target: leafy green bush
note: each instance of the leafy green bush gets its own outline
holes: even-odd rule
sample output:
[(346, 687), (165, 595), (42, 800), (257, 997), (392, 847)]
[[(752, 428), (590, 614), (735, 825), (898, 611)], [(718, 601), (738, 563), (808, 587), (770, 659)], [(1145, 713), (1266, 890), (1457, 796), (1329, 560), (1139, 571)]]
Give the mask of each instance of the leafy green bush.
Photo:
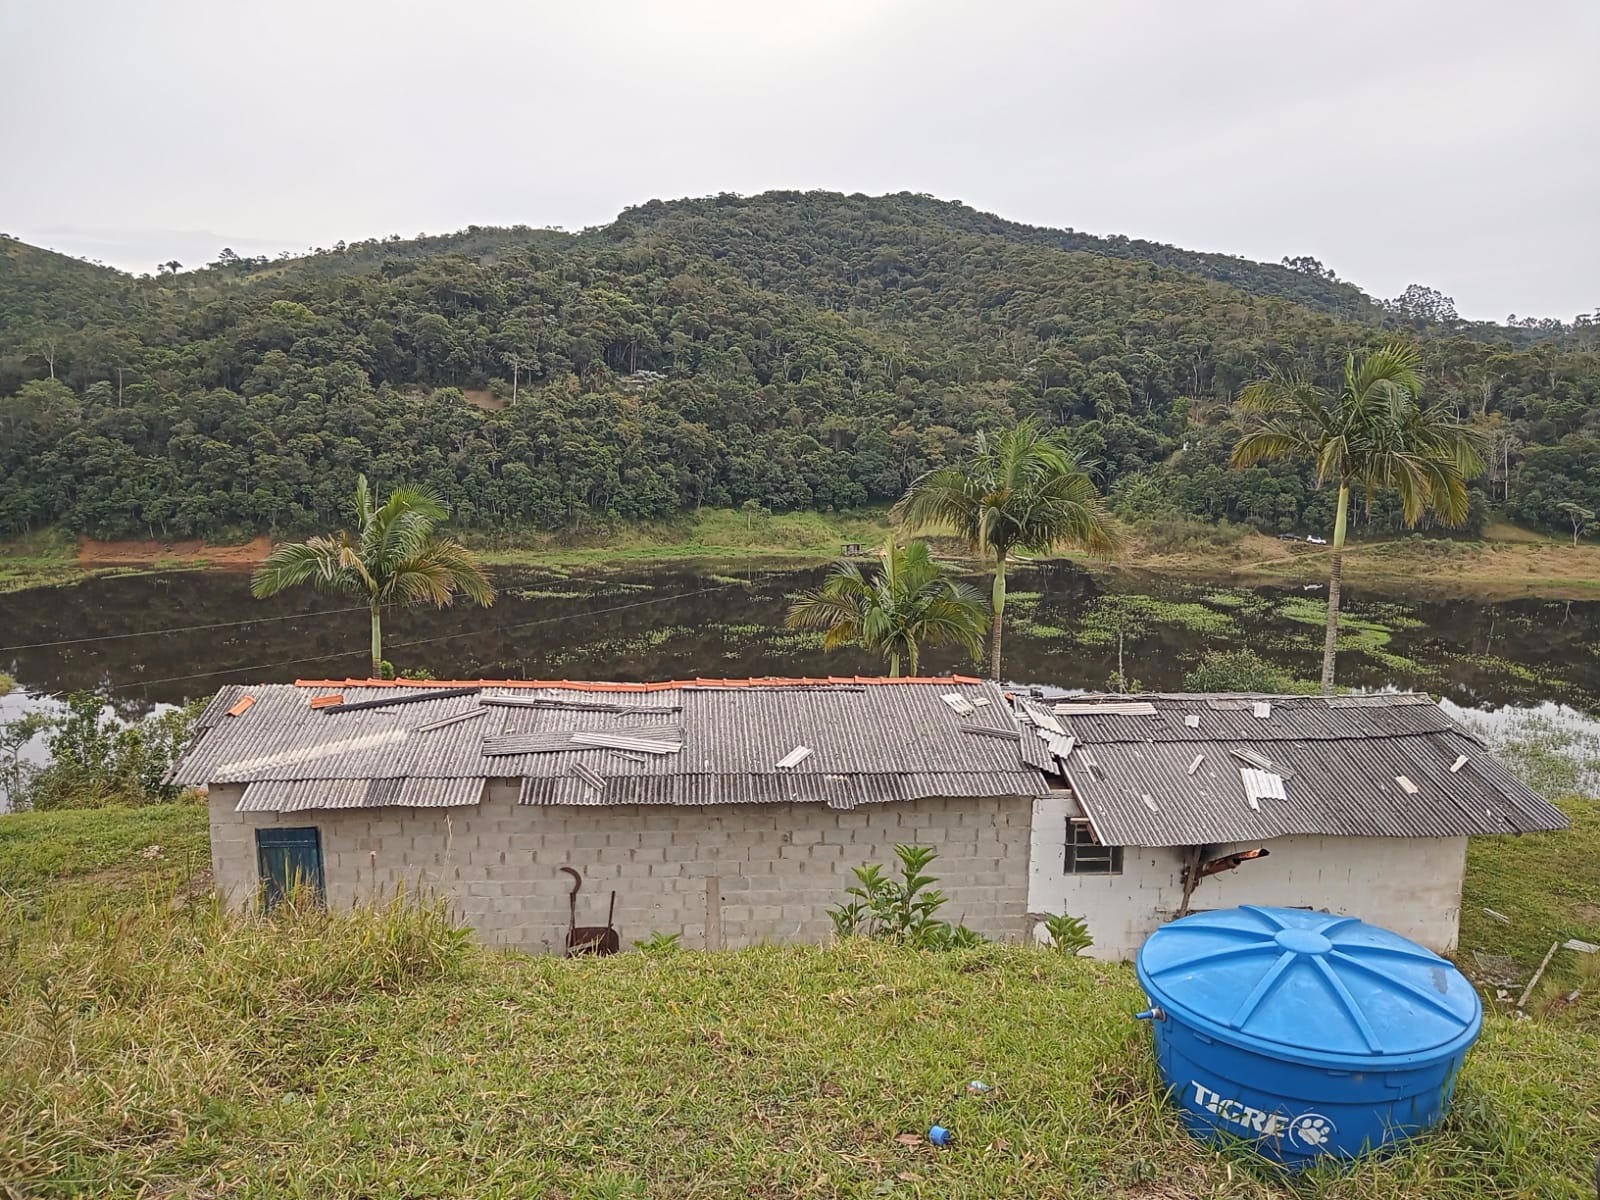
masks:
[(1296, 678), (1287, 671), (1269, 662), (1247, 649), (1230, 651), (1213, 651), (1206, 653), (1199, 664), (1184, 676), (1185, 691), (1205, 693), (1247, 692), (1277, 694), (1298, 694), (1315, 692), (1316, 684)]
[(949, 899), (933, 885), (937, 879), (922, 872), (938, 855), (931, 847), (901, 844), (894, 849), (901, 866), (900, 879), (891, 878), (880, 865), (864, 865), (853, 869), (859, 885), (846, 889), (846, 894), (856, 898), (828, 911), (839, 937), (861, 937), (902, 942), (924, 949), (946, 949), (976, 945), (985, 939), (964, 925), (952, 925), (937, 918), (937, 912)]
[(1224, 520), (1215, 523), (1195, 517), (1179, 514), (1166, 514), (1155, 520), (1137, 525), (1139, 537), (1148, 553), (1177, 553), (1207, 549), (1224, 549), (1238, 544), (1250, 531), (1249, 527)]
[[(205, 702), (152, 715), (138, 722), (123, 723), (108, 711), (103, 699), (94, 693), (76, 693), (69, 697), (67, 715), (49, 720), (51, 764), (27, 779), (19, 768), (9, 776), (17, 789), (11, 797), (14, 808), (56, 809), (163, 803), (178, 799), (184, 790), (165, 781), (165, 775), (189, 741), (193, 724)], [(34, 733), (47, 726), (36, 720)]]

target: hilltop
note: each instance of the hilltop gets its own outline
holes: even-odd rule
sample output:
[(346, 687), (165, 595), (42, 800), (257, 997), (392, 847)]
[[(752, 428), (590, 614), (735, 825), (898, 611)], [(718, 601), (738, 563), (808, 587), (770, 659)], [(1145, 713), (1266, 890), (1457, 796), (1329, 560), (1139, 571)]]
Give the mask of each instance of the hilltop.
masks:
[[(927, 196), (782, 192), (643, 204), (581, 234), (521, 227), (362, 242), (275, 262), (224, 256), (209, 268), (139, 279), (6, 241), (0, 302), (0, 537), (52, 525), (97, 537), (185, 538), (302, 531), (338, 521), (354, 472), (436, 485), (464, 526), (491, 531), (568, 529), (755, 502), (775, 510), (842, 510), (894, 500), (915, 475), (948, 459), (974, 431), (1027, 415), (1069, 427), (1124, 513), (1230, 519), (1270, 532), (1324, 527), (1330, 502), (1293, 466), (1230, 471), (1231, 398), (1241, 384), (1277, 363), (1328, 374), (1350, 353), (1398, 336), (1418, 340), (1427, 354), (1430, 398), (1483, 425), (1496, 444), (1493, 472), (1478, 487), (1472, 529), (1496, 509), (1523, 523), (1559, 530), (1566, 500), (1600, 510), (1600, 482), (1585, 472), (1600, 433), (1600, 362), (1592, 326), (1544, 330), (1438, 321), (1381, 306), (1316, 264), (1271, 265), (1144, 242), (1021, 225)], [(1380, 504), (1369, 528), (1396, 529), (1394, 514)]]

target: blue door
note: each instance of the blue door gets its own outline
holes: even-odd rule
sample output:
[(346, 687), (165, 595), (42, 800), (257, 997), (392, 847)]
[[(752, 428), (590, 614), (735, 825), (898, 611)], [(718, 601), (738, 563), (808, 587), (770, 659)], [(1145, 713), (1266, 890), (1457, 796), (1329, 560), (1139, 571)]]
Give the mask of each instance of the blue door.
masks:
[(263, 908), (269, 911), (284, 899), (286, 893), (299, 888), (312, 889), (319, 902), (325, 898), (323, 867), (319, 830), (315, 827), (257, 829), (256, 836)]

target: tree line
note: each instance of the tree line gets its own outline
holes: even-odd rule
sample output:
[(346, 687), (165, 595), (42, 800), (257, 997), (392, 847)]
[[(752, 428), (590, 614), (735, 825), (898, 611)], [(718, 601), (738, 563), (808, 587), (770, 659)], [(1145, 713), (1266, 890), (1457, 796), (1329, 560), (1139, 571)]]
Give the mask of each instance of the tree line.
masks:
[[(1174, 511), (1286, 532), (1331, 528), (1335, 498), (1298, 462), (1231, 468), (1240, 426), (1231, 400), (1248, 381), (1291, 363), (1322, 377), (1400, 334), (1417, 345), (1425, 394), (1485, 434), (1487, 470), (1469, 492), (1469, 531), (1492, 513), (1570, 533), (1569, 505), (1600, 512), (1600, 361), (1592, 322), (1543, 330), (1460, 323), (1423, 293), (1385, 307), (1308, 261), (1278, 267), (1129, 241), (1018, 226), (924, 197), (779, 193), (645, 205), (594, 231), (472, 230), (440, 239), (369, 241), (282, 263), (223, 257), (211, 268), (138, 279), (4, 241), (0, 254), (0, 536), (53, 525), (96, 536), (213, 537), (258, 530), (287, 536), (337, 524), (358, 474), (434, 491), (461, 527), (493, 531), (663, 517), (702, 505), (833, 510), (898, 500), (913, 480), (958, 460), (973, 435), (1030, 420), (1061, 429), (1119, 511)], [(1399, 507), (1383, 501), (1354, 521), (1388, 531), (1405, 527)]]

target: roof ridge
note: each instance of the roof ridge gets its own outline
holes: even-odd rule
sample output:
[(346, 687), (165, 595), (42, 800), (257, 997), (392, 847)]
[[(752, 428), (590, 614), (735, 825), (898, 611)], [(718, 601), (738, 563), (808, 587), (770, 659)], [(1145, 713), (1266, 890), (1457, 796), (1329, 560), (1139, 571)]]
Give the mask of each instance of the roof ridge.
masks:
[(893, 685), (982, 685), (985, 681), (975, 677), (953, 674), (948, 676), (913, 677), (852, 676), (800, 677), (701, 678), (630, 683), (617, 681), (484, 679), (473, 680), (361, 679), (295, 679), (295, 687), (379, 688), (392, 687), (428, 688), (479, 687), (546, 688), (583, 691), (644, 692), (686, 688), (728, 688)]

